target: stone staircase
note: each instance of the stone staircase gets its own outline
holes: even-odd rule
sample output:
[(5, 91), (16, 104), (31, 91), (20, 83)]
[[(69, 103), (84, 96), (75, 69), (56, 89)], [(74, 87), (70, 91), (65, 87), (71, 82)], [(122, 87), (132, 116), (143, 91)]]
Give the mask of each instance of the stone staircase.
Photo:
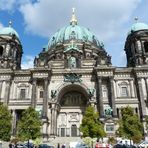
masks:
[(60, 146), (61, 147), (64, 143), (66, 146), (66, 148), (69, 148), (69, 144), (70, 142), (74, 142), (79, 141), (77, 142), (81, 141), (81, 138), (79, 137), (57, 137), (54, 139), (50, 139), (49, 142), (45, 142), (49, 145), (51, 145), (55, 147), (53, 148), (57, 148), (59, 142)]

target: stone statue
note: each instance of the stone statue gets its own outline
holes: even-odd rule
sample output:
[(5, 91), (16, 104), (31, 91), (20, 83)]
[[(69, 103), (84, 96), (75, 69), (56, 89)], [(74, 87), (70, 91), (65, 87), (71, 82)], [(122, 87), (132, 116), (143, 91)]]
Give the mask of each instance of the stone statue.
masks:
[(111, 116), (112, 115), (112, 111), (113, 111), (111, 107), (109, 107), (105, 109), (105, 116)]
[(70, 57), (69, 60), (69, 67), (71, 68), (75, 68), (76, 66), (76, 58), (74, 57)]
[(56, 97), (57, 91), (58, 90), (51, 90), (51, 98), (52, 98)]
[(93, 97), (94, 95), (95, 89), (88, 89), (88, 93), (90, 97)]

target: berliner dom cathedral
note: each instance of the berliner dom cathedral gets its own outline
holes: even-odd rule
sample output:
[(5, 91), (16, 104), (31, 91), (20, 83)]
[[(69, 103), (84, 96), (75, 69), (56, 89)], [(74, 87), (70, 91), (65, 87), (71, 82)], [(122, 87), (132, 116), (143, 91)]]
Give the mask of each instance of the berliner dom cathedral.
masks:
[(145, 116), (148, 115), (148, 24), (136, 21), (127, 32), (128, 32), (125, 42), (124, 50), (126, 55), (127, 63), (127, 67), (116, 67), (112, 65), (111, 58), (104, 47), (103, 43), (99, 41), (97, 37), (87, 28), (80, 25), (73, 10), (72, 16), (70, 22), (67, 23), (66, 26), (60, 29), (50, 37), (46, 47), (42, 49), (40, 53), (34, 57), (34, 67), (29, 69), (21, 69), (21, 62), (23, 51), (23, 45), (22, 45), (18, 34), (10, 22), (8, 27), (2, 28), (0, 31), (0, 102), (6, 104), (11, 111), (13, 118), (12, 127), (12, 135), (16, 136), (17, 130), (17, 123), (19, 120), (22, 112), (30, 106), (34, 107), (40, 114), (42, 123), (41, 131), (44, 140), (54, 137), (80, 137), (81, 135), (79, 128), (83, 118), (86, 108), (90, 105), (94, 107), (99, 113), (100, 120), (104, 125), (104, 129), (108, 136), (116, 135), (115, 134), (118, 127), (117, 122), (121, 117), (121, 108), (128, 106), (132, 107), (133, 111), (138, 114), (144, 125), (145, 123)]

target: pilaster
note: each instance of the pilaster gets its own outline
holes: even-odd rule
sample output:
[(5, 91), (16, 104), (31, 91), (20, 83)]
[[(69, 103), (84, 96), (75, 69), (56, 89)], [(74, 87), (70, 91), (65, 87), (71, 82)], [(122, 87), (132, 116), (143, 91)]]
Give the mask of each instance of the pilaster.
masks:
[(37, 80), (34, 78), (33, 77), (32, 84), (32, 93), (31, 102), (31, 106), (35, 108), (36, 104), (36, 88)]
[(44, 96), (43, 101), (43, 113), (42, 117), (46, 119), (47, 117), (47, 113), (48, 99), (48, 92), (47, 94), (48, 90), (48, 79), (46, 79), (48, 78), (44, 79), (44, 93), (43, 98)]
[(138, 85), (139, 97), (140, 101), (139, 99), (141, 107), (141, 112), (142, 116), (141, 114), (142, 118), (146, 116), (146, 105), (144, 99), (144, 95), (142, 87), (142, 78), (138, 78), (137, 81), (138, 81)]
[(4, 103), (7, 105), (9, 103), (10, 93), (11, 84), (11, 80), (7, 80), (6, 83), (5, 94)]
[(113, 117), (117, 117), (117, 112), (115, 104), (115, 95), (114, 90), (115, 92), (114, 87), (114, 81), (112, 77), (109, 78), (110, 82), (110, 90), (111, 102), (111, 106), (113, 111), (113, 115), (112, 113)]
[(15, 136), (16, 134), (17, 129), (16, 128), (16, 110), (12, 110), (12, 135)]
[(131, 97), (134, 98), (135, 97), (135, 93), (133, 81), (132, 79), (129, 80), (130, 86)]
[[(145, 78), (146, 90), (147, 93), (148, 91), (148, 78)], [(148, 92), (147, 94), (147, 101), (148, 99)]]
[(0, 101), (1, 103), (1, 99), (2, 87), (3, 81), (0, 81)]
[(104, 112), (103, 101), (102, 88), (102, 77), (98, 77), (98, 89), (97, 93), (98, 91), (97, 97), (98, 95), (98, 99), (99, 103), (98, 101), (99, 105), (99, 109), (100, 117), (103, 117), (104, 116)]

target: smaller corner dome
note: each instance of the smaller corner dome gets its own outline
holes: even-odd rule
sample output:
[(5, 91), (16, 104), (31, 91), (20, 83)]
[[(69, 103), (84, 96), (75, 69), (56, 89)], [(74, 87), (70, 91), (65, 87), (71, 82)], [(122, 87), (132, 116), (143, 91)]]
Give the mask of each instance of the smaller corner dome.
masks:
[(17, 32), (16, 33), (15, 29), (13, 29), (10, 25), (9, 27), (5, 27), (0, 30), (0, 35), (11, 35), (9, 36), (15, 35), (18, 39), (19, 37), (19, 36)]
[(133, 24), (128, 34), (129, 34), (133, 32), (143, 30), (148, 30), (148, 24), (140, 22), (137, 22)]

